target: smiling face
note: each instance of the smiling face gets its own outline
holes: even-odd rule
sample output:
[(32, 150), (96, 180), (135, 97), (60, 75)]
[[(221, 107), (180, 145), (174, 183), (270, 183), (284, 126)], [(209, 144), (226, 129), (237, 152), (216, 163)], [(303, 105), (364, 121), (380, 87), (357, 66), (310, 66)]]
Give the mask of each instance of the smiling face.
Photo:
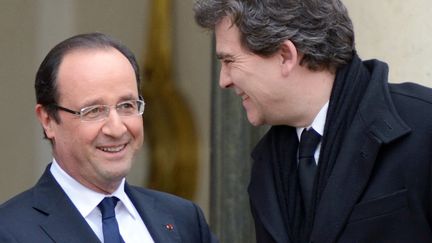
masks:
[[(68, 174), (87, 187), (93, 190), (104, 193), (110, 193), (116, 189), (122, 180), (128, 173), (131, 167), (134, 155), (143, 143), (143, 122), (141, 116), (134, 116), (126, 117), (118, 115), (115, 109), (111, 108), (109, 117), (102, 121), (81, 121), (78, 116), (58, 110), (61, 123), (57, 123), (47, 115), (42, 106), (36, 105), (36, 113), (44, 128), (48, 138), (52, 139), (54, 156), (60, 165)], [(65, 55), (59, 67), (57, 79), (57, 88), (59, 95), (58, 105), (77, 111), (84, 107), (98, 104), (113, 105), (126, 100), (135, 99), (139, 97), (135, 73), (129, 61), (118, 51), (112, 48), (100, 49), (81, 49), (75, 50)]]
[(232, 88), (237, 95), (241, 97), (243, 106), (246, 110), (248, 119), (251, 124), (256, 126), (264, 124), (273, 125), (287, 125), (297, 127), (304, 127), (311, 123), (316, 114), (329, 98), (334, 75), (327, 71), (316, 72), (300, 65), (302, 54), (298, 53), (294, 43), (289, 40), (284, 41), (276, 52), (269, 56), (260, 56), (249, 51), (240, 43), (240, 32), (237, 26), (233, 25), (229, 17), (225, 17), (215, 26), (216, 46), (216, 54), (221, 63), (219, 83), (222, 88)]
[[(224, 17), (215, 27), (216, 43), (216, 50), (217, 56), (221, 61), (220, 79), (219, 83), (222, 88), (233, 88), (238, 96), (242, 97), (242, 104), (246, 111), (249, 122), (253, 125), (272, 124), (270, 125), (286, 123), (286, 115), (291, 116), (295, 114), (296, 109), (289, 110), (291, 106), (295, 106), (298, 102), (299, 93), (298, 86), (295, 81), (287, 79), (287, 75), (284, 73), (286, 62), (285, 58), (280, 51), (268, 57), (259, 56), (247, 50), (240, 44), (240, 33), (238, 28), (233, 24), (228, 17)], [(297, 58), (288, 62), (296, 62)]]

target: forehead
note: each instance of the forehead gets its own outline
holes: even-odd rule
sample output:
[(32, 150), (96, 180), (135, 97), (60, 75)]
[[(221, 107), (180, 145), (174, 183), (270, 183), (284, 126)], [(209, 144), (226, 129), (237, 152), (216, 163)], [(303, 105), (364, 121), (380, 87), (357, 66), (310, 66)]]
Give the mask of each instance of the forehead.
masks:
[(137, 90), (135, 71), (127, 58), (117, 50), (113, 48), (101, 48), (99, 49), (78, 49), (66, 54), (63, 58), (58, 70), (57, 81), (58, 89), (61, 98), (70, 94), (85, 96), (93, 96), (116, 91), (120, 91), (123, 89), (133, 89)]
[(240, 32), (237, 26), (233, 24), (229, 17), (224, 17), (215, 27), (216, 47), (216, 51), (217, 55), (223, 55), (232, 53), (238, 51), (245, 51), (240, 42)]
[(58, 75), (59, 76), (66, 73), (66, 71), (71, 70), (78, 71), (77, 75), (90, 71), (86, 69), (102, 70), (111, 68), (117, 64), (122, 64), (125, 66), (130, 66), (131, 69), (132, 66), (127, 58), (120, 52), (116, 49), (111, 47), (102, 47), (98, 48), (81, 48), (70, 51), (64, 55), (59, 66)]

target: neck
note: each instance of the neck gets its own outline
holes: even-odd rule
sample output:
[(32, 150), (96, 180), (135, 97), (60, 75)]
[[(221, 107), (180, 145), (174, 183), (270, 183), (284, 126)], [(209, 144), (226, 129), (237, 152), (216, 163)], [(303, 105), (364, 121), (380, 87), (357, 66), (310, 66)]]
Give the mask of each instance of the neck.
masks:
[(301, 66), (298, 73), (299, 77), (298, 77), (304, 88), (305, 99), (304, 100), (304, 107), (302, 107), (302, 113), (294, 127), (306, 127), (310, 126), (317, 115), (323, 106), (329, 101), (333, 86), (335, 78), (335, 74), (329, 70), (313, 71)]

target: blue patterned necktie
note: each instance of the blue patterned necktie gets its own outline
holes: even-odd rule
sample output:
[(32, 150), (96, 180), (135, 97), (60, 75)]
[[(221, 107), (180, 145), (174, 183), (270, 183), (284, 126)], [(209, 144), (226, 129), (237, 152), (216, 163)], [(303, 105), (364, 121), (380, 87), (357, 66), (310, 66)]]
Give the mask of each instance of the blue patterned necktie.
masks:
[(102, 225), (103, 231), (104, 243), (124, 243), (124, 242), (120, 234), (118, 225), (117, 221), (115, 217), (115, 207), (117, 203), (120, 200), (116, 197), (106, 197), (99, 203), (98, 207), (100, 210), (102, 214)]

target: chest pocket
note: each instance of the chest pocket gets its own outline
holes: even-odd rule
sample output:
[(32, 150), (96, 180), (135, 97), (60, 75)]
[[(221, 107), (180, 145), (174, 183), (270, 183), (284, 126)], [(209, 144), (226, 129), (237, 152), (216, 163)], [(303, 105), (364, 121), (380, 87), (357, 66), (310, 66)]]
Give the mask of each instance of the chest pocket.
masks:
[(388, 214), (392, 214), (392, 213), (408, 206), (407, 197), (407, 189), (404, 189), (385, 195), (375, 199), (357, 204), (354, 208), (349, 220), (349, 223), (357, 222), (358, 221), (370, 219), (374, 217), (384, 216)]

